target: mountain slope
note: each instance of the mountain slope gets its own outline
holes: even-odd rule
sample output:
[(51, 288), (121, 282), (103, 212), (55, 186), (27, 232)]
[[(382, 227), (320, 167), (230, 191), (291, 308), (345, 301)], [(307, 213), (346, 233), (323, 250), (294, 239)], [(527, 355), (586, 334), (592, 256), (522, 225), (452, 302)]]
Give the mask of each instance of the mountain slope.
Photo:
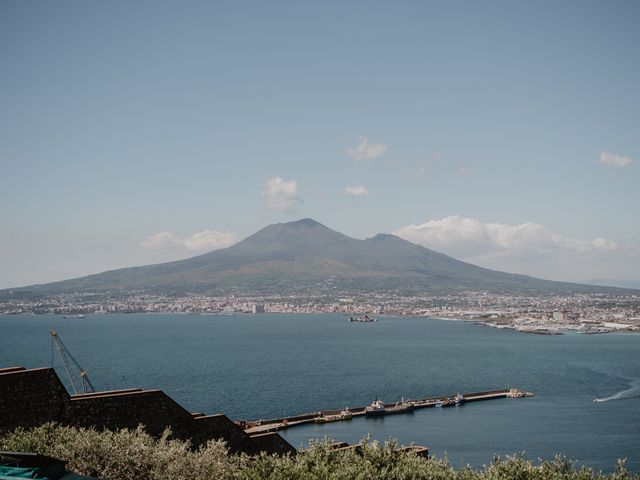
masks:
[(13, 294), (38, 295), (84, 292), (136, 292), (174, 294), (197, 293), (213, 294), (231, 291), (285, 293), (320, 287), (341, 290), (356, 290), (363, 291), (392, 290), (405, 293), (421, 292), (442, 293), (449, 291), (469, 289), (508, 293), (540, 292), (561, 293), (606, 291), (611, 289), (585, 285), (548, 281), (526, 276), (499, 272), (478, 267), (411, 243), (393, 235), (381, 234), (366, 240), (353, 239), (330, 229), (310, 218), (298, 221), (268, 226), (233, 246), (180, 261), (110, 271), (75, 279), (13, 290)]

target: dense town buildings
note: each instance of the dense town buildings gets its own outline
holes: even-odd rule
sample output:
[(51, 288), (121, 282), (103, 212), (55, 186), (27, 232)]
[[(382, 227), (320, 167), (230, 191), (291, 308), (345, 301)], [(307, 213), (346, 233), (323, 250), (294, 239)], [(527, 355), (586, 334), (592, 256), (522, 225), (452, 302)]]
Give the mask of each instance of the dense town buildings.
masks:
[(92, 294), (60, 295), (34, 299), (11, 299), (0, 301), (0, 314), (57, 314), (170, 313), (224, 315), (239, 313), (335, 313), (349, 315), (375, 315), (432, 317), (476, 321), (495, 328), (505, 328), (534, 333), (555, 333), (565, 331), (588, 333), (628, 332), (640, 331), (640, 295), (632, 294), (516, 295), (504, 295), (476, 291), (458, 292), (447, 295), (404, 295), (392, 293), (371, 293), (343, 292), (339, 295), (329, 292), (318, 291), (303, 295), (234, 295), (214, 296), (194, 295), (178, 297), (142, 294), (118, 295), (113, 296)]

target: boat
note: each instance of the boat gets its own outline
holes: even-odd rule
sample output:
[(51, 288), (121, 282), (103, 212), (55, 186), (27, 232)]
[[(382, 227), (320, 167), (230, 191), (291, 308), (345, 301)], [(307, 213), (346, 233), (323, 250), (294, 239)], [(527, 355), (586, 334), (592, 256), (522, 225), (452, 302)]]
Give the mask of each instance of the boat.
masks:
[(465, 400), (463, 394), (462, 396), (459, 392), (453, 399), (455, 405), (458, 406), (463, 404)]
[(74, 314), (72, 315), (65, 315), (64, 314), (63, 319), (82, 319), (86, 317), (82, 314)]
[(336, 415), (331, 415), (321, 416), (314, 418), (314, 422), (320, 424), (328, 423), (337, 421), (348, 420), (352, 420), (353, 414), (346, 408)]
[(376, 398), (369, 406), (365, 407), (365, 416), (381, 416), (386, 414), (384, 402)]
[(399, 402), (390, 406), (385, 406), (384, 402), (380, 400), (376, 399), (369, 406), (365, 407), (365, 416), (375, 416), (390, 415), (402, 413), (407, 413), (413, 411), (415, 404), (414, 402), (408, 402), (403, 399)]
[(412, 402), (408, 402), (403, 399), (394, 406), (385, 408), (385, 414), (392, 414), (407, 413), (413, 411), (415, 404)]
[(437, 407), (443, 407), (445, 404), (445, 402), (441, 400), (440, 400), (436, 402), (434, 406)]
[(354, 318), (352, 315), (349, 320), (351, 322), (359, 322), (366, 323), (373, 322), (377, 322), (377, 319), (374, 317), (369, 317), (369, 316), (365, 314), (365, 315)]

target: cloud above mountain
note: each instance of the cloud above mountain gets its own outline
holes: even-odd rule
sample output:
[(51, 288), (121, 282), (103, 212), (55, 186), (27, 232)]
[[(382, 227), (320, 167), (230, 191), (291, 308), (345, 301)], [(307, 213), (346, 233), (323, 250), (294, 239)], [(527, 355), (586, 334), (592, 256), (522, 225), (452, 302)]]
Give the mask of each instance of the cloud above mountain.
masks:
[(457, 171), (458, 175), (463, 176), (470, 176), (472, 175), (472, 171), (470, 167), (463, 165), (462, 165), (458, 167)]
[(607, 152), (601, 152), (601, 153), (598, 159), (598, 163), (608, 166), (619, 168), (624, 168), (629, 166), (633, 163), (632, 159), (628, 157)]
[(626, 272), (630, 274), (637, 266), (640, 259), (640, 246), (633, 244), (621, 244), (615, 241), (600, 237), (589, 240), (572, 238), (551, 232), (541, 225), (531, 222), (514, 225), (498, 223), (485, 223), (476, 219), (453, 215), (441, 219), (431, 220), (421, 224), (411, 224), (398, 229), (393, 233), (407, 240), (460, 259), (491, 268), (553, 278), (578, 280), (589, 278), (590, 274), (609, 270), (620, 275)]
[(369, 195), (368, 191), (365, 187), (361, 185), (356, 185), (358, 186), (349, 186), (345, 188), (345, 194), (351, 197), (360, 197)]
[(382, 156), (389, 146), (380, 143), (374, 144), (370, 144), (368, 138), (364, 137), (360, 137), (358, 143), (355, 147), (347, 149), (347, 154), (356, 160), (360, 160), (373, 159)]
[(298, 182), (295, 180), (285, 180), (280, 177), (273, 177), (268, 179), (262, 194), (266, 207), (274, 211), (282, 213), (293, 213), (302, 201), (298, 189)]
[(237, 242), (237, 235), (232, 232), (223, 232), (217, 231), (205, 230), (186, 237), (177, 236), (168, 231), (164, 231), (148, 237), (141, 241), (140, 246), (147, 249), (168, 250), (180, 250), (195, 253), (214, 250), (230, 246)]
[(529, 222), (518, 225), (509, 225), (498, 223), (484, 223), (478, 220), (454, 215), (438, 220), (431, 220), (419, 225), (412, 224), (401, 228), (395, 232), (399, 236), (415, 243), (421, 244), (437, 250), (453, 252), (457, 255), (466, 257), (490, 254), (512, 254), (519, 251), (546, 253), (560, 250), (582, 252), (597, 251), (612, 251), (620, 248), (614, 241), (598, 238), (590, 241), (573, 239), (552, 233), (539, 224)]

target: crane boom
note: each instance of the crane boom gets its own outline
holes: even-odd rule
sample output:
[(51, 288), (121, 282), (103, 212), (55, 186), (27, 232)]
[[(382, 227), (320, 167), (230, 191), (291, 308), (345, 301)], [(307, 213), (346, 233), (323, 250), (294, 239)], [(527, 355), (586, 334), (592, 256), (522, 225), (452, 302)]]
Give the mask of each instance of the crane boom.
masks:
[[(53, 345), (55, 346), (62, 360), (63, 365), (75, 394), (92, 392), (96, 391), (88, 376), (88, 373), (80, 365), (68, 350), (55, 330), (51, 330), (50, 333)], [(79, 389), (79, 385), (74, 375), (73, 375), (71, 363), (80, 371), (81, 387)], [(53, 366), (53, 356), (52, 358), (52, 368)]]

